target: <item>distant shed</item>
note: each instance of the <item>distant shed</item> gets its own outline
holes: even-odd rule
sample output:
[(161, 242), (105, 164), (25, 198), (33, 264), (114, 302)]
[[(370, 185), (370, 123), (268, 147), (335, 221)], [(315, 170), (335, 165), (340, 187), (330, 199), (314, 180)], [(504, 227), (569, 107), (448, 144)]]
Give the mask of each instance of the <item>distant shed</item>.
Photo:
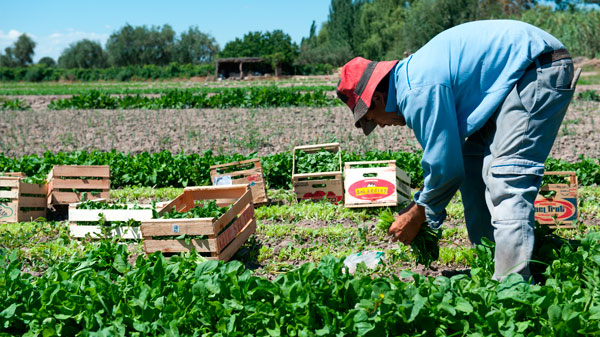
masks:
[(280, 76), (280, 67), (277, 65), (274, 70), (269, 61), (266, 59), (258, 57), (239, 57), (235, 58), (226, 58), (216, 59), (216, 72), (215, 76), (217, 80), (221, 76), (225, 78), (237, 78), (242, 79), (249, 74), (254, 73), (263, 74), (272, 73), (276, 76)]

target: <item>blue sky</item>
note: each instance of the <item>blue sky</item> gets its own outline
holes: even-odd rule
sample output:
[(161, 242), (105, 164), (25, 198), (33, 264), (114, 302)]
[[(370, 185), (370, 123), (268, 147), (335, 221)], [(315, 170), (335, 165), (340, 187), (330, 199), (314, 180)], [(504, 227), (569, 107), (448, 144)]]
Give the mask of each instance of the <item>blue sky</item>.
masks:
[(329, 12), (330, 0), (203, 0), (189, 1), (177, 0), (163, 1), (147, 0), (143, 1), (123, 0), (119, 1), (109, 0), (54, 0), (1, 0), (0, 5), (0, 52), (4, 53), (4, 48), (13, 44), (20, 34), (27, 33), (36, 43), (34, 62), (47, 55), (56, 60), (63, 50), (71, 43), (85, 38), (97, 41), (104, 46), (108, 37), (127, 23), (133, 26), (143, 25), (147, 26), (169, 24), (178, 34), (193, 26), (198, 26), (199, 30), (213, 36), (221, 48), (228, 42), (251, 31), (269, 31), (280, 29), (289, 34), (294, 42), (299, 43), (303, 37), (308, 36), (312, 20), (316, 22), (318, 28), (326, 21)]

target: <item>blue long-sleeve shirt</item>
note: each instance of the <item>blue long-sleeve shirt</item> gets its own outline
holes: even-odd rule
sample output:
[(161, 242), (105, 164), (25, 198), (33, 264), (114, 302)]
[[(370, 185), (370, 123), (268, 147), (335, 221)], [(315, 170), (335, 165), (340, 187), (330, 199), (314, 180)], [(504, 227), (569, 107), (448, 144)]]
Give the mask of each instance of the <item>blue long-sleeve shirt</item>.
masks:
[(462, 146), (466, 138), (482, 127), (493, 114), (531, 63), (542, 53), (563, 48), (563, 44), (551, 35), (536, 27), (523, 22), (510, 20), (486, 20), (466, 23), (440, 33), (407, 59), (399, 62), (391, 72), (386, 111), (396, 111), (405, 118), (407, 126), (412, 129), (424, 152), (421, 163), (424, 171), (424, 188), (413, 197), (416, 203), (425, 207), (428, 223), (433, 227), (439, 227), (446, 217), (445, 208), (464, 180), (464, 171), (462, 155)]

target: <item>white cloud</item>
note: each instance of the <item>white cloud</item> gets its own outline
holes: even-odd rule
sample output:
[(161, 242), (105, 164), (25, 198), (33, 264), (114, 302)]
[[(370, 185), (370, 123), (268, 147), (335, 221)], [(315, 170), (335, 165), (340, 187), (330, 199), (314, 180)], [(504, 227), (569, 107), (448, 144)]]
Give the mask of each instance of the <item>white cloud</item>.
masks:
[(110, 34), (104, 33), (84, 32), (71, 29), (65, 29), (65, 30), (47, 35), (36, 40), (37, 45), (35, 51), (34, 59), (37, 60), (45, 56), (49, 56), (56, 60), (58, 59), (64, 49), (68, 47), (70, 44), (81, 40), (86, 39), (99, 42), (103, 47)]
[(0, 30), (0, 50), (3, 52), (5, 48), (13, 44), (22, 33), (22, 32), (15, 30), (12, 29), (5, 33), (3, 30)]

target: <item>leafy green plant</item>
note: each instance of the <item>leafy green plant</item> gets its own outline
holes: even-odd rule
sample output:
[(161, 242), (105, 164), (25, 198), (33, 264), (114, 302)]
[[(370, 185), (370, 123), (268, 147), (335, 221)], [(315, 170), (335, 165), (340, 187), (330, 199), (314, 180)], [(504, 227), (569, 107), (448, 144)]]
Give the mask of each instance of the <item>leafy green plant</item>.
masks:
[[(109, 152), (89, 151), (59, 152), (55, 153), (47, 152), (42, 155), (28, 155), (18, 158), (12, 158), (0, 153), (0, 172), (24, 172), (27, 176), (27, 182), (43, 183), (48, 173), (54, 165), (109, 165), (111, 172), (111, 188), (115, 189), (130, 186), (143, 186), (159, 188), (211, 185), (210, 165), (227, 163), (243, 160), (256, 155), (245, 156), (238, 154), (216, 155), (211, 151), (188, 154), (167, 152), (130, 154), (114, 151)], [(342, 163), (348, 161), (395, 160), (398, 167), (411, 175), (411, 187), (419, 187), (423, 180), (423, 171), (420, 165), (421, 153), (414, 153), (383, 151), (375, 151), (363, 153), (353, 153), (342, 151)], [(260, 158), (267, 187), (271, 189), (291, 189), (292, 157), (291, 152), (281, 152)], [(600, 166), (597, 159), (593, 159), (581, 157), (578, 162), (571, 163), (561, 160), (549, 158), (545, 165), (547, 171), (575, 171), (580, 186), (588, 186), (600, 183)]]
[(231, 205), (223, 207), (218, 206), (215, 200), (204, 200), (206, 201), (196, 202), (195, 206), (186, 212), (178, 212), (176, 208), (162, 214), (160, 218), (166, 219), (187, 218), (218, 218), (228, 210), (231, 206)]
[(55, 110), (68, 109), (178, 109), (201, 108), (229, 108), (236, 107), (249, 108), (302, 106), (313, 107), (334, 106), (342, 104), (338, 100), (330, 97), (322, 90), (306, 91), (300, 91), (295, 88), (289, 88), (272, 86), (269, 87), (223, 88), (213, 95), (208, 95), (206, 91), (195, 91), (188, 89), (172, 89), (168, 90), (158, 97), (150, 97), (139, 94), (133, 95), (113, 96), (102, 91), (92, 90), (72, 96), (71, 98), (54, 100), (47, 107)]
[(595, 90), (585, 90), (581, 92), (580, 92), (576, 95), (576, 99), (581, 100), (587, 101), (600, 102), (600, 94)]
[[(416, 258), (416, 263), (423, 265), (428, 268), (429, 268), (432, 262), (438, 260), (439, 256), (439, 241), (442, 236), (442, 229), (432, 229), (427, 223), (423, 223), (421, 226), (419, 231), (416, 236), (410, 244)], [(385, 232), (387, 232), (396, 218), (391, 208), (386, 208), (380, 215), (377, 224), (377, 228)]]
[(115, 210), (122, 209), (132, 209), (136, 210), (143, 209), (147, 209), (142, 206), (135, 204), (131, 205), (110, 203), (99, 201), (87, 200), (78, 204), (76, 208), (79, 209), (104, 209), (102, 210), (111, 209)]
[(28, 110), (32, 108), (23, 100), (18, 98), (17, 98), (10, 100), (8, 100), (0, 98), (0, 110)]
[(307, 173), (330, 172), (340, 171), (341, 169), (338, 153), (325, 150), (320, 150), (317, 152), (306, 152), (302, 150), (296, 150), (295, 155), (296, 173)]
[(39, 278), (23, 272), (23, 262), (16, 250), (0, 248), (0, 335), (141, 335), (145, 334), (176, 335), (226, 335), (233, 336), (256, 335), (359, 335), (390, 336), (399, 331), (408, 335), (432, 336), (469, 335), (555, 335), (562, 336), (600, 334), (600, 303), (596, 294), (600, 275), (600, 233), (594, 232), (586, 235), (576, 247), (565, 242), (544, 271), (545, 283), (532, 285), (517, 274), (510, 275), (500, 283), (490, 279), (493, 268), (493, 244), (484, 241), (472, 256), (470, 275), (432, 278), (406, 271), (398, 277), (375, 277), (367, 271), (352, 274), (343, 272), (343, 258), (324, 257), (319, 264), (308, 263), (296, 268), (284, 263), (274, 263), (271, 267), (281, 271), (272, 281), (255, 276), (238, 261), (228, 262), (206, 261), (195, 252), (165, 258), (160, 252), (137, 258), (133, 264), (126, 246), (110, 241), (103, 241), (80, 254), (56, 261)]

